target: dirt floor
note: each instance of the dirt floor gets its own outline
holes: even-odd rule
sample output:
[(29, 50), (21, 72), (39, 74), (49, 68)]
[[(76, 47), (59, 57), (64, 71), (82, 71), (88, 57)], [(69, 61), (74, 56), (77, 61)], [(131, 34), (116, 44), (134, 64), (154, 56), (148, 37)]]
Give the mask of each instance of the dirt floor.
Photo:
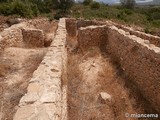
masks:
[(125, 86), (124, 77), (123, 79), (120, 75), (119, 77), (119, 72), (115, 65), (113, 64), (111, 59), (109, 55), (104, 56), (100, 51), (98, 48), (93, 48), (84, 54), (78, 53), (74, 54), (72, 53), (68, 54), (69, 61), (68, 64), (68, 114), (69, 120), (136, 120), (139, 118), (127, 118), (125, 117), (125, 113), (145, 113), (145, 110), (142, 105), (136, 102), (136, 96), (131, 95), (131, 91)]
[(34, 49), (29, 49), (17, 48), (11, 47), (13, 48), (7, 48), (0, 57), (0, 89), (0, 106), (1, 110), (0, 112), (2, 117), (1, 120), (12, 120), (13, 116), (13, 115), (15, 112), (20, 99), (26, 92), (29, 81), (32, 76), (32, 74), (34, 71), (38, 66), (46, 52), (46, 48)]

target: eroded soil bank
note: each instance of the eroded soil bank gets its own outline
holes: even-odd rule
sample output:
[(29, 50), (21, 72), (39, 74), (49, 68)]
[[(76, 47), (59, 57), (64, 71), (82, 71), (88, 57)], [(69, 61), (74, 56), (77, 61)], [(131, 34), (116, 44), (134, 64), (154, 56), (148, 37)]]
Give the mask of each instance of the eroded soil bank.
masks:
[(93, 47), (84, 54), (78, 53), (68, 53), (68, 60), (69, 58), (68, 67), (68, 103), (68, 116), (69, 120), (124, 120), (129, 119), (134, 120), (138, 120), (138, 118), (126, 118), (125, 115), (127, 113), (133, 113), (131, 114), (138, 113), (146, 113), (144, 105), (142, 105), (143, 102), (137, 101), (138, 97), (137, 94), (132, 94), (133, 92), (126, 85), (126, 81), (120, 74), (120, 72), (115, 64), (112, 60), (109, 54), (104, 56), (101, 51), (97, 47)]

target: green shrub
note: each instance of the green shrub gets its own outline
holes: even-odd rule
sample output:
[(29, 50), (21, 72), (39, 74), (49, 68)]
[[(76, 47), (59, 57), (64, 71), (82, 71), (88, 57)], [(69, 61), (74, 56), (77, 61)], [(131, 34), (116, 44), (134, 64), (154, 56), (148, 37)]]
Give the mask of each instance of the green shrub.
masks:
[(128, 15), (130, 15), (134, 12), (130, 9), (124, 9), (125, 14)]
[(153, 20), (152, 24), (156, 27), (160, 27), (160, 20)]
[(63, 11), (64, 10), (61, 10), (57, 11), (57, 12), (54, 17), (54, 19), (58, 20), (63, 17), (70, 17), (67, 15), (69, 14)]
[(148, 27), (144, 29), (145, 33), (151, 33), (151, 31)]
[(152, 20), (160, 20), (160, 12), (153, 12), (151, 15)]
[(124, 11), (120, 11), (117, 15), (117, 18), (121, 20), (125, 20), (126, 16)]
[(39, 10), (36, 4), (31, 4), (32, 14), (32, 15), (37, 16), (39, 15)]
[(0, 14), (7, 15), (11, 15), (13, 11), (13, 6), (10, 5), (12, 4), (7, 3), (4, 3), (0, 4)]
[(34, 14), (32, 14), (32, 10), (29, 5), (26, 4), (19, 0), (16, 0), (12, 3), (11, 3), (13, 6), (13, 14), (17, 14), (23, 17), (30, 17)]
[(96, 2), (92, 2), (91, 5), (91, 9), (99, 9), (100, 7), (100, 3)]
[(84, 0), (83, 3), (85, 5), (89, 5), (94, 1), (92, 0)]

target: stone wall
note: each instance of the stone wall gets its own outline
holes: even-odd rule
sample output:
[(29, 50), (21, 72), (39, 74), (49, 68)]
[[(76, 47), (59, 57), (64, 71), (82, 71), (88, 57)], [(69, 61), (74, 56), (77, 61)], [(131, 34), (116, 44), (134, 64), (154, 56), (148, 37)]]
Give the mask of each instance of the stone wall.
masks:
[(113, 26), (108, 28), (107, 33), (108, 33), (107, 46), (108, 52), (118, 61), (122, 68), (128, 76), (130, 76), (134, 82), (141, 91), (145, 98), (150, 102), (152, 106), (154, 106), (157, 111), (160, 111), (160, 62), (160, 48), (153, 46), (152, 47), (148, 44), (145, 43), (145, 40), (135, 36), (131, 35), (130, 35), (126, 32)]
[(33, 73), (33, 77), (30, 81), (30, 83), (28, 87), (28, 91), (21, 99), (19, 105), (19, 107), (14, 117), (14, 120), (41, 120), (39, 119), (46, 120), (66, 120), (67, 118), (66, 93), (66, 86), (62, 84), (62, 74), (65, 73), (65, 69), (67, 60), (65, 47), (66, 35), (65, 23), (65, 19), (60, 19), (60, 20), (54, 41), (49, 48), (47, 53), (37, 70)]
[[(100, 44), (99, 42), (101, 38), (102, 39), (101, 37), (105, 37), (101, 35), (103, 31), (103, 27), (99, 27), (96, 30), (94, 29), (97, 24), (97, 26), (100, 25), (98, 26), (103, 25), (107, 24), (105, 22), (101, 22), (94, 20), (90, 21), (90, 20), (77, 19), (71, 18), (73, 19), (66, 19), (67, 38), (67, 47), (69, 51), (77, 51), (77, 48), (80, 47), (81, 47), (81, 50), (84, 50), (84, 52), (87, 47), (92, 47), (96, 45), (96, 46)], [(78, 35), (83, 35), (83, 33), (85, 37), (80, 36)], [(80, 44), (81, 46), (78, 45), (78, 42), (81, 42)], [(94, 34), (91, 34), (93, 33), (89, 31), (92, 30)], [(77, 32), (81, 32), (80, 34)], [(82, 39), (80, 40), (78, 41), (78, 39)], [(90, 39), (94, 38), (93, 39), (93, 40)], [(99, 29), (101, 28), (101, 30)], [(91, 45), (88, 45), (89, 44)]]
[(75, 37), (77, 34), (77, 20), (75, 19), (66, 19), (66, 27), (67, 33), (69, 37)]
[(112, 24), (113, 24), (117, 27), (124, 30), (124, 31), (129, 32), (130, 35), (134, 35), (141, 38), (145, 40), (147, 40), (152, 44), (156, 45), (156, 46), (160, 47), (160, 37), (151, 35), (152, 34), (147, 34), (143, 32), (137, 31), (131, 28), (127, 27), (126, 26), (117, 24), (112, 22)]
[(77, 20), (77, 29), (79, 29), (81, 27), (93, 26), (93, 25), (97, 26), (95, 25), (105, 25), (106, 23), (101, 21), (91, 20), (86, 20), (81, 19)]
[(104, 39), (105, 39), (106, 34), (105, 30), (106, 32), (106, 26), (90, 26), (86, 27), (81, 27), (80, 29), (79, 27), (77, 40), (79, 45), (80, 50), (84, 52), (89, 49), (95, 46), (96, 46), (100, 47), (101, 43), (103, 40)]
[(93, 46), (97, 46), (101, 48), (102, 50), (102, 47), (106, 48), (106, 52), (111, 54), (110, 55), (113, 57), (113, 61), (115, 61), (120, 64), (121, 68), (123, 69), (125, 74), (130, 78), (132, 78), (132, 80), (137, 86), (137, 87), (141, 92), (144, 96), (157, 111), (160, 111), (160, 58), (160, 48), (155, 46), (153, 46), (148, 43), (146, 43), (146, 40), (140, 38), (129, 34), (123, 30), (118, 28), (114, 26), (91, 26), (84, 28), (80, 28), (78, 32), (78, 41), (80, 49), (84, 52), (88, 50), (89, 50), (89, 48)]
[(73, 19), (66, 19), (66, 24), (67, 34), (72, 37), (76, 36), (77, 34), (77, 30), (82, 27), (84, 27), (96, 25), (104, 25), (107, 23), (94, 20), (90, 20), (78, 19), (71, 18)]
[[(48, 48), (48, 43), (50, 46), (50, 44), (53, 39), (49, 38), (51, 36), (52, 37), (54, 33), (52, 33), (49, 32), (54, 31), (52, 30), (57, 28), (55, 27), (50, 29), (46, 26), (46, 28), (43, 26), (46, 25), (48, 25), (50, 28), (50, 25), (56, 25), (56, 22), (52, 22), (52, 24), (50, 23), (48, 19), (35, 19), (27, 21), (28, 20), (22, 20), (22, 22), (18, 24), (13, 25), (10, 27), (5, 29), (1, 32), (0, 33), (0, 51), (1, 51), (6, 47), (22, 47), (20, 48), (27, 47), (27, 48), (34, 47), (42, 47), (47, 46)], [(49, 37), (48, 33), (50, 33), (50, 34), (50, 36)], [(45, 32), (46, 29), (47, 34)], [(43, 25), (40, 24), (44, 23), (43, 24)]]
[(23, 28), (22, 30), (23, 40), (25, 44), (26, 47), (44, 47), (44, 35), (43, 30), (36, 29), (30, 28)]
[(19, 23), (21, 24), (14, 25), (8, 28), (4, 29), (5, 30), (0, 33), (0, 34), (2, 37), (1, 41), (0, 42), (0, 49), (2, 49), (6, 47), (24, 47), (23, 40), (22, 31), (20, 30), (24, 27), (26, 27), (26, 24), (24, 23)]

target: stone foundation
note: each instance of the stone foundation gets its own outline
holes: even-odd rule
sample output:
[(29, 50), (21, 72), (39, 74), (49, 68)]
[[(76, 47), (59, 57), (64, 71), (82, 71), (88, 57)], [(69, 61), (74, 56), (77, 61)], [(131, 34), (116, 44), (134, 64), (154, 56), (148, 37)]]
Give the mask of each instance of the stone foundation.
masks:
[(26, 28), (22, 29), (23, 41), (24, 41), (26, 46), (29, 47), (44, 47), (44, 35), (43, 30), (35, 29), (27, 28), (25, 29)]
[(67, 120), (67, 94), (66, 96), (67, 89), (67, 85), (65, 82), (66, 79), (67, 51), (65, 47), (67, 37), (72, 38), (76, 41), (78, 41), (78, 45), (79, 49), (85, 53), (92, 47), (98, 47), (112, 57), (112, 61), (116, 61), (116, 62), (120, 67), (123, 71), (126, 76), (130, 78), (140, 91), (143, 94), (144, 98), (150, 102), (150, 106), (154, 107), (160, 113), (160, 54), (160, 48), (153, 45), (139, 36), (131, 35), (128, 32), (118, 28), (113, 25), (104, 25), (104, 23), (95, 23), (92, 21), (85, 21), (81, 20), (77, 21), (74, 19), (60, 19), (56, 35), (53, 41), (50, 46), (46, 55), (37, 70), (35, 71), (28, 87), (28, 92), (21, 98), (18, 109), (15, 115), (14, 120), (34, 120), (38, 119), (49, 120)]
[(122, 29), (127, 32), (131, 35), (134, 35), (141, 38), (145, 40), (149, 40), (147, 41), (151, 42), (149, 43), (154, 45), (160, 47), (160, 37), (151, 35), (152, 34), (147, 34), (143, 32), (132, 30), (134, 29), (125, 26), (114, 23), (111, 24), (113, 24), (117, 27), (121, 29)]
[(80, 50), (84, 52), (89, 49), (96, 46), (100, 47), (101, 43), (106, 35), (106, 26), (90, 26), (86, 27), (81, 27), (78, 31), (78, 36), (77, 38), (79, 45)]
[(33, 77), (30, 81), (30, 83), (28, 87), (28, 91), (21, 99), (19, 105), (19, 107), (15, 115), (14, 120), (35, 120), (39, 119), (46, 120), (66, 120), (67, 118), (66, 101), (65, 97), (66, 92), (66, 88), (62, 83), (62, 76), (65, 72), (66, 61), (67, 61), (65, 46), (66, 37), (65, 20), (66, 19), (60, 19), (60, 20), (54, 41), (49, 48), (47, 53), (37, 70), (33, 73)]
[(145, 40), (135, 36), (131, 35), (129, 35), (124, 31), (113, 26), (108, 28), (107, 32), (108, 32), (107, 44), (106, 44), (108, 52), (112, 55), (115, 60), (119, 63), (127, 76), (132, 79), (132, 81), (136, 84), (138, 89), (139, 89), (145, 98), (149, 101), (151, 106), (155, 106), (153, 107), (158, 111), (160, 111), (160, 83), (160, 48), (156, 47), (151, 47), (150, 45), (145, 43)]

